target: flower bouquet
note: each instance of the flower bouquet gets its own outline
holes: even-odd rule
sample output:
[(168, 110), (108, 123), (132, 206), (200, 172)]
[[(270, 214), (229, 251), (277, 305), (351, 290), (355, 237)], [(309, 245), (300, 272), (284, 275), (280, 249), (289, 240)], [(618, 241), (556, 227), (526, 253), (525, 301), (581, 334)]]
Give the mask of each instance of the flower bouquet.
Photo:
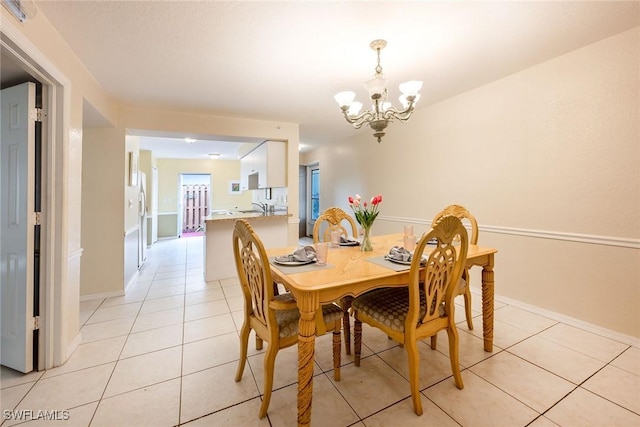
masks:
[(360, 195), (356, 194), (355, 197), (349, 196), (348, 201), (357, 221), (362, 227), (364, 231), (364, 237), (361, 246), (361, 251), (372, 251), (373, 249), (370, 237), (370, 233), (372, 225), (379, 213), (379, 205), (382, 201), (382, 195), (378, 195), (371, 198), (370, 202), (365, 201), (363, 202)]

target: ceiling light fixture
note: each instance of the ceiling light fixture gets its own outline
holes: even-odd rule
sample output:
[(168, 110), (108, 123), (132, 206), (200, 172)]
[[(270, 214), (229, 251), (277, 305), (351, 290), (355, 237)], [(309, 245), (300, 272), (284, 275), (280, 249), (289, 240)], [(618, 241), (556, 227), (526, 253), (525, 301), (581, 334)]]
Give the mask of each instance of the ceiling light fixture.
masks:
[(212, 153), (208, 154), (208, 155), (210, 159), (217, 159), (221, 156), (220, 155), (219, 153)]
[(2, 4), (21, 22), (23, 22), (34, 17), (37, 13), (37, 9), (34, 4), (32, 0), (2, 0)]
[(372, 102), (372, 111), (366, 110), (360, 114), (362, 103), (354, 101), (356, 92), (346, 91), (338, 93), (333, 97), (339, 105), (344, 115), (345, 119), (357, 129), (361, 128), (364, 124), (368, 124), (374, 131), (374, 136), (380, 144), (389, 123), (396, 119), (402, 122), (408, 121), (414, 111), (414, 107), (420, 96), (419, 92), (422, 87), (422, 81), (409, 81), (398, 85), (402, 94), (399, 99), (403, 107), (402, 111), (398, 110), (386, 101), (388, 93), (386, 86), (386, 79), (383, 74), (380, 62), (380, 52), (388, 43), (384, 40), (378, 39), (370, 43), (370, 48), (377, 52), (377, 65), (375, 69), (375, 77), (365, 82), (364, 85)]

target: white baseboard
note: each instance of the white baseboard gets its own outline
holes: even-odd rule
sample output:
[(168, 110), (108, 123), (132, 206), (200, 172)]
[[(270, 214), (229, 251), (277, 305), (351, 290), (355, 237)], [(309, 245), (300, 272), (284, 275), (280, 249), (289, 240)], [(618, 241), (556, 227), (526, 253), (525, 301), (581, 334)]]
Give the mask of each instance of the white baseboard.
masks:
[(119, 291), (115, 291), (100, 293), (84, 295), (80, 296), (80, 302), (88, 301), (98, 299), (104, 299), (108, 298), (124, 296), (125, 294), (125, 290), (121, 290)]
[(80, 302), (98, 299), (103, 299), (124, 296), (129, 290), (132, 285), (136, 283), (139, 275), (139, 270), (137, 270), (132, 276), (131, 278), (125, 286), (125, 289), (121, 291), (114, 291), (101, 293), (91, 294), (80, 296)]
[[(602, 327), (588, 322), (535, 306), (510, 298), (498, 295), (495, 295), (494, 299), (499, 302), (519, 308), (566, 324), (616, 341), (638, 348), (640, 348), (640, 338), (634, 337), (611, 330)], [(470, 286), (470, 291), (481, 299), (481, 289)]]

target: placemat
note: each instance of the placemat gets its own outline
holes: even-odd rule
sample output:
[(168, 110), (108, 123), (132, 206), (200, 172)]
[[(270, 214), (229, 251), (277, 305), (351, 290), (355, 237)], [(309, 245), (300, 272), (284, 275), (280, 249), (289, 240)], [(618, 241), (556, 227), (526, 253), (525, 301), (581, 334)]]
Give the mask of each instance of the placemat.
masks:
[(410, 265), (399, 264), (386, 260), (382, 255), (377, 257), (371, 257), (366, 259), (367, 261), (395, 271), (405, 271), (410, 269)]
[(278, 264), (274, 262), (275, 257), (270, 257), (269, 260), (270, 264), (277, 268), (280, 271), (288, 275), (291, 274), (302, 273), (312, 271), (316, 271), (322, 269), (331, 268), (335, 267), (331, 264), (327, 264), (323, 266), (320, 266), (315, 263), (313, 263), (297, 266), (286, 266)]

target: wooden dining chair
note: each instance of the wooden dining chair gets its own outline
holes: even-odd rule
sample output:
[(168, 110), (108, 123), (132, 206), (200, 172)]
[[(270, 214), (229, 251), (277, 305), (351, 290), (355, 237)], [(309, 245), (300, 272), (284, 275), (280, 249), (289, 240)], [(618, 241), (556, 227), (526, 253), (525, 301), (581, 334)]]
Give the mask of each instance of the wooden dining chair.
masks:
[[(275, 359), (279, 350), (298, 343), (298, 323), (300, 315), (296, 302), (290, 293), (275, 295), (269, 261), (262, 243), (248, 221), (241, 219), (236, 222), (233, 234), (233, 248), (236, 267), (244, 298), (244, 319), (240, 334), (240, 357), (235, 379), (236, 383), (241, 380), (247, 359), (248, 342), (251, 330), (254, 330), (259, 340), (268, 342), (264, 360), (264, 395), (258, 418), (263, 418), (267, 413), (273, 385)], [(336, 304), (322, 305), (322, 316), (316, 315), (316, 335), (320, 336), (328, 332), (333, 332), (333, 348), (334, 380), (340, 381), (341, 344), (340, 331), (341, 327), (342, 309)]]
[[(456, 216), (448, 216), (443, 218), (427, 233), (417, 243), (410, 269), (408, 287), (393, 287), (374, 290), (355, 298), (352, 304), (352, 308), (355, 319), (354, 328), (354, 342), (355, 366), (360, 366), (361, 358), (362, 322), (380, 329), (391, 338), (404, 345), (408, 357), (409, 377), (414, 411), (418, 416), (423, 414), (419, 388), (419, 358), (418, 341), (431, 336), (432, 348), (438, 331), (446, 329), (449, 340), (449, 354), (455, 385), (460, 389), (464, 387), (459, 367), (458, 334), (454, 317), (456, 290), (455, 286), (460, 279), (466, 260), (468, 245), (467, 231)], [(421, 260), (426, 247), (428, 252), (424, 272), (421, 278)], [(432, 238), (438, 239), (435, 247), (426, 244)], [(459, 236), (460, 245), (454, 244)]]
[[(340, 231), (341, 235), (347, 237), (351, 236), (358, 237), (358, 232), (355, 220), (343, 210), (337, 207), (329, 207), (319, 216), (315, 222), (313, 230), (313, 239), (314, 243), (330, 241), (331, 231)], [(351, 355), (351, 332), (349, 315), (349, 311), (353, 297), (347, 296), (340, 299), (340, 305), (343, 311), (343, 325), (345, 349), (347, 355)]]
[(331, 207), (322, 212), (315, 222), (313, 230), (313, 239), (314, 243), (326, 241), (330, 241), (331, 232), (336, 230), (340, 231), (341, 235), (347, 237), (352, 236), (357, 237), (358, 235), (357, 226), (355, 220), (343, 210), (337, 207)]
[[(431, 224), (437, 224), (444, 216), (452, 215), (457, 217), (464, 223), (468, 221), (471, 229), (471, 235), (469, 239), (469, 244), (477, 245), (478, 239), (478, 225), (476, 219), (464, 206), (454, 204), (448, 206), (434, 216)], [(464, 297), (466, 322), (469, 329), (473, 330), (473, 325), (471, 307), (471, 294), (469, 286), (470, 279), (469, 270), (465, 267), (457, 287), (457, 295), (463, 295)]]

